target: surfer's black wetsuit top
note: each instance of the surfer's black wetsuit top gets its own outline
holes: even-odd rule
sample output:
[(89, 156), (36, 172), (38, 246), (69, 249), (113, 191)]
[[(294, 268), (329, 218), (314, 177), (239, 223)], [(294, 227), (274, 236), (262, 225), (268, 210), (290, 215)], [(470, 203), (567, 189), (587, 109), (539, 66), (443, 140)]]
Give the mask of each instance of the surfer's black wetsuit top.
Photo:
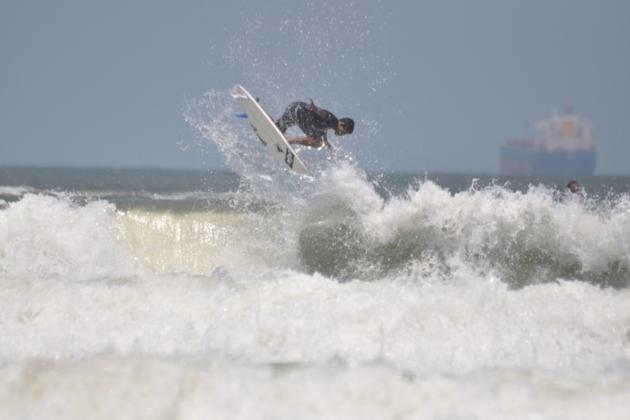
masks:
[(336, 129), (339, 120), (331, 112), (303, 102), (294, 102), (289, 105), (284, 113), (276, 123), (281, 132), (285, 133), (289, 126), (296, 125), (308, 136), (320, 139), (323, 137), (327, 129)]

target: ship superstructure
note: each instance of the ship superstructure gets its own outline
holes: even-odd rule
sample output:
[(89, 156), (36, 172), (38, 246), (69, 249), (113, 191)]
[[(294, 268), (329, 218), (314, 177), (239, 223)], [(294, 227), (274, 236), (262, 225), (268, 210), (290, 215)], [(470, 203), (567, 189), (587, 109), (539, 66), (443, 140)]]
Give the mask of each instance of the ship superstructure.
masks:
[(596, 155), (595, 149), (596, 141), (593, 135), (591, 125), (575, 115), (570, 107), (566, 107), (562, 113), (555, 113), (551, 118), (537, 122), (534, 126), (538, 135), (533, 139), (508, 140), (500, 149), (500, 173), (504, 175), (552, 175), (572, 177), (593, 175), (595, 169)]

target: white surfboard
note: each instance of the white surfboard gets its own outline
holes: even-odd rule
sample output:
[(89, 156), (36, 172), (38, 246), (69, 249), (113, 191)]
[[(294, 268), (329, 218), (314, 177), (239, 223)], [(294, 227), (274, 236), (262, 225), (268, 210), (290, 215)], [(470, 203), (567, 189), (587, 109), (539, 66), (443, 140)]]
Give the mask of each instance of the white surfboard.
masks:
[(281, 132), (269, 116), (251, 94), (240, 85), (236, 85), (232, 91), (232, 95), (238, 102), (240, 106), (245, 113), (254, 131), (271, 156), (285, 167), (303, 175), (310, 175), (309, 171), (297, 155)]

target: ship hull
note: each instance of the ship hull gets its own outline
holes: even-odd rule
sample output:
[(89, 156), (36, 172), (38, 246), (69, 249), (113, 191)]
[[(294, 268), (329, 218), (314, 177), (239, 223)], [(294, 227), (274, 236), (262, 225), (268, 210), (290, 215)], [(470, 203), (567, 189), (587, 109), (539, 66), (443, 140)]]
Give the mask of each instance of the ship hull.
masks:
[(521, 149), (517, 149), (507, 146), (503, 146), (500, 151), (500, 174), (505, 175), (550, 176), (581, 177), (593, 175), (595, 169), (596, 155), (595, 150), (564, 151), (544, 152), (533, 150)]

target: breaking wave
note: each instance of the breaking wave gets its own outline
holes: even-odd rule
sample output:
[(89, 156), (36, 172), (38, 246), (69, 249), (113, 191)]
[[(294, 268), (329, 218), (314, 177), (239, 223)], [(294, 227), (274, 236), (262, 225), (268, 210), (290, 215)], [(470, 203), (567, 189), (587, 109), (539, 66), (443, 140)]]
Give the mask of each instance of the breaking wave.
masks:
[[(492, 185), (481, 188), (474, 184), (466, 191), (453, 193), (429, 180), (416, 180), (405, 193), (384, 197), (363, 172), (348, 164), (342, 164), (324, 171), (308, 197), (294, 197), (287, 192), (264, 198), (242, 190), (203, 197), (203, 205), (183, 205), (179, 212), (157, 206), (117, 207), (104, 201), (92, 201), (80, 206), (75, 198), (27, 193), (21, 200), (9, 204), (0, 214), (1, 231), (0, 270), (7, 274), (47, 273), (52, 276), (72, 272), (76, 277), (109, 276), (114, 272), (129, 273), (131, 262), (162, 272), (174, 271), (195, 274), (209, 274), (219, 267), (237, 266), (252, 269), (291, 269), (320, 274), (340, 281), (388, 279), (411, 274), (419, 278), (437, 276), (445, 280), (463, 266), (481, 276), (494, 275), (513, 287), (565, 279), (583, 280), (604, 286), (625, 287), (630, 283), (630, 198), (623, 193), (598, 201), (581, 196), (563, 196), (546, 186), (532, 186), (524, 192), (513, 191), (503, 186)], [(179, 194), (166, 202), (191, 200), (188, 194)]]

